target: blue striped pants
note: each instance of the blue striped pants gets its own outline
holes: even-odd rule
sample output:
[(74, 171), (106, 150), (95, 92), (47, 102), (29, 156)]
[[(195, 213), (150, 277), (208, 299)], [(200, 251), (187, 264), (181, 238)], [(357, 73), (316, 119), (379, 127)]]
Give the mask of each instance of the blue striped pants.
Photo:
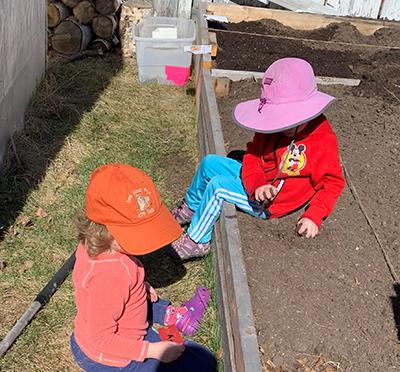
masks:
[(263, 219), (267, 218), (266, 214), (259, 203), (249, 200), (240, 177), (241, 163), (233, 159), (216, 155), (208, 155), (202, 159), (197, 169), (190, 186), (186, 194), (185, 199), (190, 209), (195, 212), (188, 230), (189, 237), (196, 242), (205, 243), (211, 240), (214, 225), (220, 214), (224, 201), (234, 204), (240, 209), (249, 214)]

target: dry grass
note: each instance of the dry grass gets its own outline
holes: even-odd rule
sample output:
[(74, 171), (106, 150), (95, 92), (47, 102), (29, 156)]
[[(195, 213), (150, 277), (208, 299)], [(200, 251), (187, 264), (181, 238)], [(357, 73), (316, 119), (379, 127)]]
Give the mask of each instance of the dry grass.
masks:
[[(37, 93), (27, 117), (27, 129), (13, 136), (18, 156), (10, 147), (4, 174), (0, 182), (1, 224), (0, 261), (6, 262), (6, 267), (0, 270), (0, 337), (4, 335), (51, 277), (75, 248), (74, 216), (83, 206), (84, 192), (89, 175), (97, 166), (110, 162), (125, 162), (141, 168), (150, 174), (157, 184), (166, 203), (170, 204), (177, 197), (168, 190), (166, 172), (163, 168), (163, 158), (183, 154), (194, 162), (197, 158), (197, 149), (194, 98), (182, 88), (138, 84), (136, 80), (136, 67), (133, 62), (123, 65), (117, 56), (110, 55), (101, 59), (89, 59), (62, 66), (53, 66)], [(26, 329), (4, 358), (0, 360), (0, 371), (77, 371), (69, 350), (69, 337), (75, 312), (72, 289), (69, 277), (51, 300)], [(178, 266), (160, 251), (144, 259), (150, 278), (158, 289), (159, 294), (179, 303), (189, 298), (198, 284), (213, 286), (211, 258)], [(208, 345), (215, 351), (219, 349), (219, 338), (215, 303), (207, 313), (204, 326), (196, 339)]]

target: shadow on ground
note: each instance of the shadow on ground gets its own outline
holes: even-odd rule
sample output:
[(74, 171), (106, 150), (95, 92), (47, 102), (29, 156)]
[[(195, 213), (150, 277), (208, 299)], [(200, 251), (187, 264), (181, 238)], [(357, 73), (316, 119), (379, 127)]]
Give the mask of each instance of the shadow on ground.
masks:
[[(89, 58), (73, 62), (66, 63), (58, 57), (50, 66), (43, 81), (37, 91), (26, 115), (26, 127), (22, 130), (15, 132), (9, 144), (4, 160), (4, 166), (0, 180), (0, 242), (1, 242), (22, 211), (29, 195), (40, 183), (44, 177), (50, 164), (54, 161), (69, 136), (79, 124), (85, 114), (93, 110), (100, 96), (109, 85), (111, 81), (123, 68), (123, 60), (119, 55), (115, 54), (104, 57)], [(161, 287), (167, 286), (181, 279), (185, 275), (186, 270), (182, 263), (174, 261), (162, 252), (158, 252), (143, 258), (150, 281), (154, 286)], [(64, 177), (68, 178), (67, 164)], [(94, 127), (92, 135), (96, 135)]]
[(176, 260), (170, 257), (165, 253), (165, 249), (161, 249), (153, 253), (145, 255), (140, 257), (140, 260), (143, 264), (145, 268), (146, 274), (146, 280), (155, 288), (163, 288), (168, 286), (182, 279), (186, 274), (186, 269), (182, 262)]
[(393, 288), (395, 292), (395, 296), (390, 297), (392, 305), (393, 312), (395, 324), (395, 326), (397, 330), (397, 335), (399, 342), (400, 340), (400, 284), (398, 283), (397, 283), (393, 285)]
[[(6, 152), (0, 183), (0, 242), (4, 237), (10, 227), (14, 224), (16, 218), (22, 210), (29, 194), (41, 181), (46, 173), (48, 167), (56, 157), (68, 136), (75, 128), (84, 114), (92, 110), (93, 106), (112, 79), (122, 69), (122, 59), (116, 55), (111, 59), (101, 59), (94, 69), (88, 70), (87, 59), (64, 64), (61, 59), (51, 64), (42, 83), (33, 99), (32, 104), (26, 115), (26, 125), (25, 129), (15, 132)], [(89, 66), (93, 66), (93, 62)]]

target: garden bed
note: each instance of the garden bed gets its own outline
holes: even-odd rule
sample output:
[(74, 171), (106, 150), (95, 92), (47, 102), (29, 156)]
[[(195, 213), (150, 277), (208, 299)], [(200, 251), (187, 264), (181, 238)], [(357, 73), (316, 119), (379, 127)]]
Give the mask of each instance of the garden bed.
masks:
[[(390, 271), (381, 248), (351, 190), (347, 186), (332, 215), (324, 222), (319, 237), (312, 241), (296, 237), (295, 224), (301, 212), (277, 220), (261, 221), (239, 213), (239, 225), (260, 348), (264, 365), (282, 367), (283, 371), (305, 370), (305, 366), (314, 367), (316, 371), (332, 370), (360, 371), (395, 371), (399, 364), (397, 319), (399, 302), (394, 279), (400, 271), (398, 259), (399, 240), (398, 218), (400, 203), (396, 193), (400, 178), (396, 169), (399, 152), (400, 80), (399, 50), (359, 48), (355, 51), (346, 51), (344, 46), (327, 44), (309, 47), (298, 41), (251, 38), (244, 35), (219, 32), (218, 36), (219, 50), (217, 60), (218, 68), (254, 71), (263, 71), (273, 60), (285, 56), (303, 57), (312, 63), (317, 75), (360, 78), (360, 87), (329, 86), (322, 90), (337, 97), (338, 101), (326, 112), (339, 138), (342, 160), (381, 243), (393, 271)], [(232, 84), (229, 96), (219, 99), (219, 108), (227, 152), (244, 148), (253, 134), (233, 125), (231, 117), (233, 108), (240, 101), (258, 97), (260, 90), (259, 83), (245, 81)], [(270, 27), (276, 27), (278, 36), (284, 34), (285, 28), (271, 20), (227, 26), (231, 30), (238, 26), (246, 32), (256, 33), (263, 32), (274, 33)], [(390, 29), (382, 29), (374, 36), (360, 36), (359, 43), (400, 43), (399, 36), (392, 34)], [(328, 29), (311, 31), (314, 37), (325, 37), (329, 30), (342, 33), (341, 40), (350, 35), (349, 41), (354, 41), (354, 30), (348, 25), (332, 25)], [(285, 30), (299, 36), (309, 38), (303, 31)]]
[[(254, 71), (264, 71), (275, 60), (287, 56), (303, 58), (310, 62), (318, 76), (341, 77), (363, 79), (361, 86), (356, 94), (370, 94), (371, 90), (380, 95), (391, 95), (381, 87), (383, 82), (388, 90), (400, 95), (400, 77), (398, 73), (400, 60), (400, 29), (392, 27), (378, 29), (373, 35), (367, 36), (359, 32), (357, 28), (349, 23), (332, 23), (326, 27), (307, 31), (297, 30), (284, 26), (275, 20), (268, 19), (252, 22), (231, 23), (220, 26), (212, 25), (210, 26), (224, 28), (216, 33), (219, 47), (215, 67), (222, 69)], [(317, 41), (305, 41), (300, 39), (315, 40)]]

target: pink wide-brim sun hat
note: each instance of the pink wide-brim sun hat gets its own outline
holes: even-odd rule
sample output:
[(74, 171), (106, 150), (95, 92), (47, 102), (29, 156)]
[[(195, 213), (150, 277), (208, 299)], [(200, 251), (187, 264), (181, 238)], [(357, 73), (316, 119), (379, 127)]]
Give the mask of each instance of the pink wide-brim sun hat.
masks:
[(336, 99), (328, 94), (318, 91), (315, 76), (312, 68), (310, 64), (304, 60), (297, 58), (283, 58), (272, 63), (265, 73), (261, 85), (261, 94), (260, 98), (243, 102), (237, 105), (233, 113), (234, 120), (238, 125), (257, 132), (266, 133), (274, 133), (290, 129), (307, 122), (315, 118), (324, 112), (327, 107)]

